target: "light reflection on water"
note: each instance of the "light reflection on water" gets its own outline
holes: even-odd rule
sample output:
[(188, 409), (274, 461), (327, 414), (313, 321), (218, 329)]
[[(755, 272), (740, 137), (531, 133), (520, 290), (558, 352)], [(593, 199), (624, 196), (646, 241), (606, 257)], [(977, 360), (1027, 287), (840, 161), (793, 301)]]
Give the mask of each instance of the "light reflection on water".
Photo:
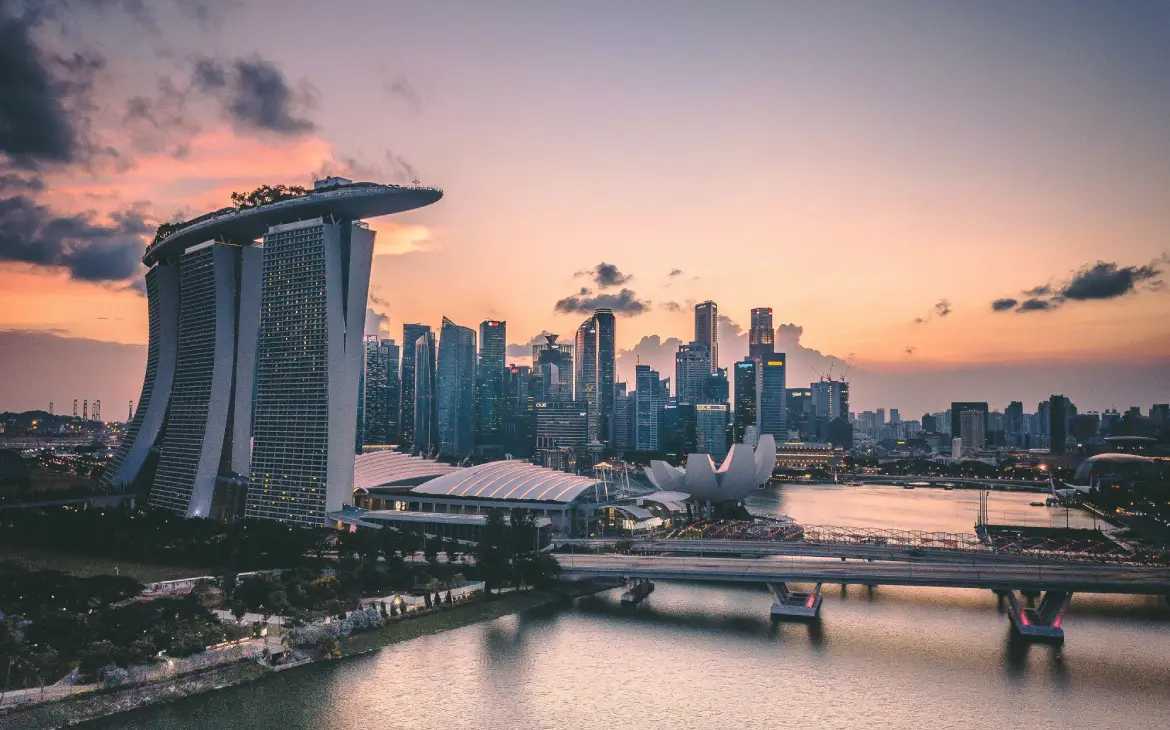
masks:
[[(1161, 598), (1075, 596), (1065, 625), (1069, 637), (1063, 650), (1015, 643), (991, 592), (887, 587), (828, 587), (819, 623), (772, 623), (767, 614), (770, 598), (761, 586), (661, 583), (645, 604), (632, 609), (620, 606), (616, 591), (407, 642), (361, 658), (298, 669), (255, 683), (109, 719), (98, 727), (179, 729), (212, 727), (349, 730), (353, 728), (681, 728), (853, 728), (877, 726), (947, 728), (1170, 727), (1170, 612)], [(786, 511), (805, 523), (971, 532), (977, 501), (975, 492), (795, 486), (756, 496), (750, 505), (757, 511)], [(994, 495), (991, 510), (1023, 515), (1035, 524), (1065, 524), (1063, 511), (1028, 507), (1033, 495)]]

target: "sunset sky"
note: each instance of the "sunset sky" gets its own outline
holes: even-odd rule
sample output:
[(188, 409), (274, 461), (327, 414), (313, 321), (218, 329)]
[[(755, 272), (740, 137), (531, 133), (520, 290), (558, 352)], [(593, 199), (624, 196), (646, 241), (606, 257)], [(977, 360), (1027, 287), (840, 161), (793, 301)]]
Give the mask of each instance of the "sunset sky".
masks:
[[(899, 407), (906, 419), (960, 400), (1034, 402), (1063, 391), (1083, 410), (1170, 401), (1170, 289), (1161, 282), (1170, 264), (1170, 4), (1149, 2), (579, 2), (88, 2), (0, 4), (0, 411), (102, 398), (106, 417), (121, 417), (141, 386), (147, 326), (137, 255), (156, 224), (228, 205), (230, 192), (266, 183), (308, 184), (322, 172), (387, 182), (419, 181), (445, 188), (441, 203), (371, 224), (378, 232), (371, 305), (399, 340), (403, 322), (507, 320), (510, 343), (525, 344), (546, 329), (569, 338), (586, 313), (557, 311), (600, 296), (619, 303), (619, 375), (629, 376), (635, 358), (666, 367), (676, 338), (691, 339), (694, 302), (712, 298), (727, 317), (722, 366), (747, 352), (741, 336), (753, 306), (771, 306), (792, 363), (789, 387), (808, 382), (835, 357), (851, 366), (854, 410)], [(602, 261), (617, 266), (624, 283), (598, 282), (590, 272)]]

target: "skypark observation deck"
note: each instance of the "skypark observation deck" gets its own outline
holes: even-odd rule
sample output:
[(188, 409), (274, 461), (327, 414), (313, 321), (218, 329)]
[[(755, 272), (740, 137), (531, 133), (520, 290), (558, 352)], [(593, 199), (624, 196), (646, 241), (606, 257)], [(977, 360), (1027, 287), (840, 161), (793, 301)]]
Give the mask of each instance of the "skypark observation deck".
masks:
[(148, 247), (143, 257), (143, 263), (150, 266), (165, 258), (177, 256), (189, 248), (208, 240), (220, 240), (241, 243), (253, 241), (262, 237), (270, 227), (320, 217), (351, 220), (361, 220), (421, 208), (442, 199), (443, 190), (437, 187), (388, 185), (368, 182), (344, 183), (313, 190), (303, 195), (251, 208), (224, 208), (188, 221), (183, 227)]

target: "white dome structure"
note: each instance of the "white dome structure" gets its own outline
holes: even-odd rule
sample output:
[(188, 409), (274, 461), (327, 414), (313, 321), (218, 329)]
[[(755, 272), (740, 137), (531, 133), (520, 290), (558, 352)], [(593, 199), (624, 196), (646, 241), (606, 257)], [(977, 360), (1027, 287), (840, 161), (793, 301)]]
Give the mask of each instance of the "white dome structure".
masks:
[(709, 455), (692, 453), (688, 456), (685, 468), (674, 467), (662, 461), (652, 461), (645, 473), (650, 482), (658, 489), (669, 492), (683, 492), (700, 501), (742, 500), (770, 478), (775, 465), (777, 449), (774, 437), (764, 433), (753, 453), (752, 445), (746, 443), (733, 445), (728, 455), (717, 469)]

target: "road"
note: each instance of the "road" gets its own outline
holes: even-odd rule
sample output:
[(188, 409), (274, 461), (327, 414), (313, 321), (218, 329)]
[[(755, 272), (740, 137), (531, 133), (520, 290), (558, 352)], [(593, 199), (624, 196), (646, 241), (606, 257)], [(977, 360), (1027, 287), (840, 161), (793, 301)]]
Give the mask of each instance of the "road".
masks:
[(1057, 590), (1077, 592), (1158, 595), (1170, 595), (1170, 568), (1052, 563), (1026, 565), (999, 563), (938, 563), (842, 561), (815, 557), (770, 556), (757, 558), (698, 557), (694, 556), (594, 555), (556, 554), (564, 577), (635, 577), (659, 580), (752, 582), (808, 582), (972, 588), (999, 590)]

